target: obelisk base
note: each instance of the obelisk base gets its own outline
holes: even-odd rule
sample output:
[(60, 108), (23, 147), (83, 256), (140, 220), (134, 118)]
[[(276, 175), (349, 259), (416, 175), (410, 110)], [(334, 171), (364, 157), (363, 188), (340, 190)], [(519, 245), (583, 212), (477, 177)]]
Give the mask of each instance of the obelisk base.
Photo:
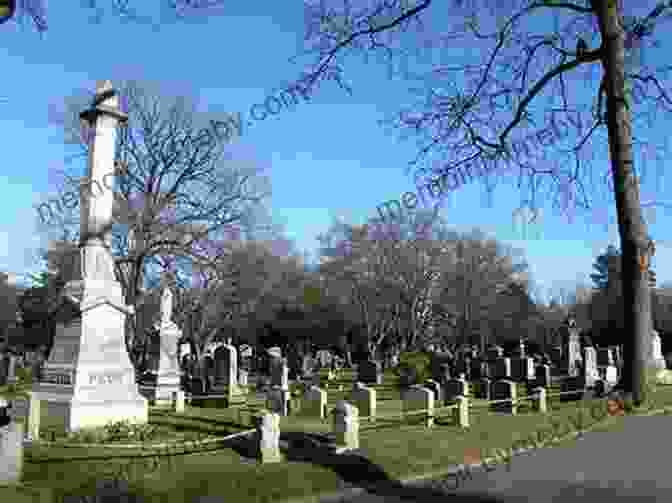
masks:
[(173, 399), (173, 393), (180, 391), (180, 378), (179, 374), (172, 373), (174, 374), (160, 375), (157, 378), (157, 385), (152, 394), (152, 399), (150, 403), (153, 402), (153, 406), (164, 408), (172, 407)]
[(50, 423), (59, 430), (70, 432), (83, 428), (96, 427), (123, 420), (144, 424), (148, 422), (148, 411), (147, 400), (139, 393), (133, 368), (124, 341), (124, 325), (126, 314), (122, 301), (120, 285), (116, 282), (86, 279), (67, 285), (65, 291), (71, 302), (81, 309), (81, 314), (66, 324), (58, 324), (51, 354), (45, 366), (42, 381), (34, 385), (35, 398), (44, 401), (41, 416), (45, 427)]

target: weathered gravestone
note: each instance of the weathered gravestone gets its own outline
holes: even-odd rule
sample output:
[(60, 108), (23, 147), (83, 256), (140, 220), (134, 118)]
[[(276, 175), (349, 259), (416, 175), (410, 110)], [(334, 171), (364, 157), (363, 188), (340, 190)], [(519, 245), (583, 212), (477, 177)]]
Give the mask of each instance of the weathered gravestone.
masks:
[(325, 368), (330, 367), (332, 363), (333, 355), (330, 351), (326, 350), (319, 350), (317, 353), (317, 357), (319, 364), (321, 368)]
[(23, 454), (24, 424), (12, 421), (4, 427), (0, 427), (0, 482), (10, 484), (20, 482), (23, 471)]
[(618, 383), (618, 370), (616, 366), (607, 366), (604, 370), (604, 379), (608, 384), (613, 386)]
[(266, 414), (255, 416), (254, 420), (256, 428), (257, 456), (258, 460), (262, 463), (276, 462), (280, 462), (282, 458), (279, 447), (280, 433), (280, 416), (274, 413)]
[(18, 384), (18, 376), (17, 372), (18, 364), (18, 359), (16, 355), (10, 353), (8, 360), (7, 380), (7, 384)]
[(606, 366), (615, 365), (615, 361), (612, 348), (597, 348), (597, 366)]
[(306, 416), (315, 417), (322, 419), (326, 418), (327, 396), (327, 392), (315, 386), (310, 386), (308, 390), (304, 394), (301, 413)]
[(458, 375), (463, 374), (468, 375), (469, 359), (466, 358), (462, 356), (461, 356), (456, 359), (455, 364), (455, 373)]
[(511, 370), (511, 359), (507, 357), (503, 357), (497, 359), (494, 363), (492, 371), (493, 373), (493, 378), (498, 380), (505, 379), (511, 379), (512, 375)]
[(304, 377), (308, 377), (312, 375), (316, 363), (315, 359), (308, 355), (303, 355), (301, 362), (301, 375)]
[(359, 381), (365, 384), (381, 385), (382, 383), (383, 375), (381, 365), (378, 361), (368, 361), (361, 362), (358, 368), (358, 381)]
[(477, 359), (472, 359), (470, 363), (470, 377), (473, 381), (481, 378), (485, 376), (483, 372), (487, 366), (483, 360)]
[(579, 400), (583, 399), (586, 393), (586, 381), (584, 375), (577, 376), (569, 376), (564, 379), (561, 384), (561, 393), (564, 393), (560, 396), (561, 402), (566, 402)]
[(210, 392), (214, 384), (215, 376), (215, 361), (212, 355), (207, 354), (198, 362), (199, 372), (198, 376), (204, 383), (204, 388), (206, 392)]
[(429, 379), (424, 382), (423, 386), (430, 390), (434, 393), (434, 397), (435, 403), (442, 403), (445, 399), (442, 387), (436, 380)]
[(246, 370), (240, 369), (238, 371), (238, 383), (239, 387), (248, 386), (248, 373)]
[(339, 400), (336, 405), (333, 416), (334, 418), (334, 424), (333, 424), (337, 447), (336, 454), (355, 449), (359, 449), (359, 411), (357, 407), (343, 400)]
[(490, 400), (491, 394), (491, 387), (492, 381), (488, 378), (484, 377), (479, 379), (475, 383), (475, 397), (481, 399)]
[(515, 358), (511, 359), (511, 375), (512, 379), (518, 382), (523, 382), (534, 378), (534, 359), (527, 357), (520, 358)]
[(539, 387), (551, 387), (551, 372), (550, 365), (537, 365), (535, 368), (535, 385)]
[(283, 357), (283, 359), (277, 359), (271, 363), (271, 386), (277, 386), (284, 390), (289, 389), (289, 369), (286, 361)]
[(403, 409), (403, 414), (409, 414), (414, 412), (419, 413), (409, 416), (415, 418), (422, 417), (421, 413), (425, 411), (425, 423), (427, 427), (432, 427), (434, 423), (435, 395), (430, 389), (417, 385), (415, 385), (403, 391), (402, 395)]
[(500, 358), (504, 357), (504, 349), (500, 346), (494, 346), (489, 348), (486, 352), (486, 359), (487, 361), (491, 361), (493, 362)]
[(491, 389), (491, 399), (494, 401), (500, 401), (500, 403), (495, 403), (491, 405), (491, 410), (498, 412), (508, 413), (513, 415), (517, 414), (517, 405), (516, 401), (517, 397), (517, 387), (515, 382), (508, 380), (498, 380), (493, 383)]
[(430, 358), (430, 371), (433, 379), (438, 382), (441, 383), (446, 380), (451, 378), (451, 371), (453, 359), (453, 354), (446, 352), (439, 352), (437, 353), (433, 353)]
[(389, 367), (392, 368), (396, 368), (399, 364), (400, 360), (399, 359), (400, 355), (398, 353), (394, 353), (390, 355), (389, 363)]
[(214, 358), (214, 382), (215, 390), (218, 388), (233, 386), (237, 386), (237, 352), (235, 346), (223, 345), (215, 349)]
[(351, 394), (352, 403), (358, 408), (360, 418), (368, 418), (369, 421), (375, 421), (377, 403), (376, 390), (366, 386), (359, 382), (355, 382)]
[(289, 404), (291, 396), (289, 391), (278, 386), (273, 386), (267, 395), (267, 406), (270, 411), (281, 416), (287, 416), (289, 411)]
[(666, 369), (666, 363), (662, 353), (662, 348), (661, 339), (656, 329), (651, 331), (650, 345), (648, 367), (658, 369)]
[(214, 371), (214, 379), (212, 391), (214, 395), (225, 395), (226, 405), (229, 406), (242, 400), (244, 401), (244, 396), (238, 385), (238, 367), (237, 351), (234, 346), (225, 344), (215, 350), (214, 359), (215, 368)]
[(6, 385), (7, 383), (9, 368), (9, 364), (10, 362), (8, 354), (0, 354), (0, 386)]
[(583, 372), (584, 370), (585, 383), (587, 387), (592, 387), (596, 381), (600, 378), (597, 368), (596, 351), (594, 347), (584, 347), (584, 356), (583, 360), (584, 362)]
[(439, 384), (443, 385), (452, 378), (451, 375), (451, 368), (450, 364), (444, 363), (438, 366), (439, 368), (436, 374), (433, 374), (433, 380), (439, 382)]
[(462, 373), (459, 378), (447, 381), (444, 387), (445, 389), (445, 401), (448, 402), (455, 401), (458, 396), (469, 397), (469, 385), (465, 377)]

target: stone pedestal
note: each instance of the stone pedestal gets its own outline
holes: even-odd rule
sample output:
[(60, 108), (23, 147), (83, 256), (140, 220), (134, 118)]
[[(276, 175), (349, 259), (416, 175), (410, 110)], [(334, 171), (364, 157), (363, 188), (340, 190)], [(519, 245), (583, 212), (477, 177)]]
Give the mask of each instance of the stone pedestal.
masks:
[(565, 347), (563, 353), (562, 367), (566, 374), (573, 377), (579, 376), (581, 367), (583, 363), (582, 360), (580, 338), (578, 327), (566, 327), (566, 332), (564, 340)]
[(160, 343), (161, 347), (156, 386), (153, 396), (155, 406), (168, 408), (172, 406), (173, 393), (180, 392), (180, 380), (181, 374), (177, 357), (178, 348), (177, 343), (182, 334), (179, 328), (173, 322), (162, 324), (160, 331)]
[(112, 421), (128, 420), (135, 423), (146, 423), (148, 419), (147, 400), (139, 393), (134, 370), (126, 349), (124, 339), (124, 326), (128, 308), (123, 303), (120, 285), (113, 281), (87, 279), (66, 284), (65, 295), (71, 299), (66, 302), (76, 308), (78, 297), (81, 313), (66, 323), (57, 325), (53, 348), (44, 368), (42, 380), (32, 386), (37, 399), (43, 400), (45, 424), (71, 431), (84, 427), (101, 426)]

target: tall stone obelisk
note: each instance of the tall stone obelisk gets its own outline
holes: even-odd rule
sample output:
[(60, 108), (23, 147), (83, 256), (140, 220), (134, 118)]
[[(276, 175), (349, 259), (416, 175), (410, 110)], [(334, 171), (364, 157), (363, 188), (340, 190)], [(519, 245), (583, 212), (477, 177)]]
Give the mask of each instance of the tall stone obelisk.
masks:
[[(111, 189), (95, 195), (90, 191), (82, 190), (81, 196), (80, 249), (80, 264), (74, 273), (80, 273), (68, 282), (64, 289), (62, 306), (70, 306), (71, 316), (57, 326), (53, 347), (43, 373), (43, 379), (33, 387), (37, 398), (43, 400), (47, 410), (42, 416), (52, 422), (57, 417), (68, 432), (84, 427), (101, 426), (111, 421), (128, 420), (134, 423), (146, 423), (148, 419), (148, 401), (139, 393), (133, 368), (125, 344), (125, 316), (133, 314), (133, 307), (125, 305), (121, 285), (115, 280), (113, 259), (110, 249), (114, 195)], [(119, 98), (109, 81), (98, 81), (96, 89), (96, 96), (91, 108), (79, 114), (96, 132), (90, 139), (87, 175), (87, 183), (107, 187), (115, 171), (114, 160), (117, 126), (127, 121), (127, 115), (119, 110)]]

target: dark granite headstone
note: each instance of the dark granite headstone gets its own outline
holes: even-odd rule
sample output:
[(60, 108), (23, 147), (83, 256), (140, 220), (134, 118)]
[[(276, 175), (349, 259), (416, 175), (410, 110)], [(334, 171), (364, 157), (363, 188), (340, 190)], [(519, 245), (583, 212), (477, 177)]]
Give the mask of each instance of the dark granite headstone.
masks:
[(379, 362), (373, 361), (365, 361), (359, 364), (358, 371), (358, 381), (365, 384), (373, 384), (378, 385), (382, 384), (382, 380), (383, 376), (381, 365)]

